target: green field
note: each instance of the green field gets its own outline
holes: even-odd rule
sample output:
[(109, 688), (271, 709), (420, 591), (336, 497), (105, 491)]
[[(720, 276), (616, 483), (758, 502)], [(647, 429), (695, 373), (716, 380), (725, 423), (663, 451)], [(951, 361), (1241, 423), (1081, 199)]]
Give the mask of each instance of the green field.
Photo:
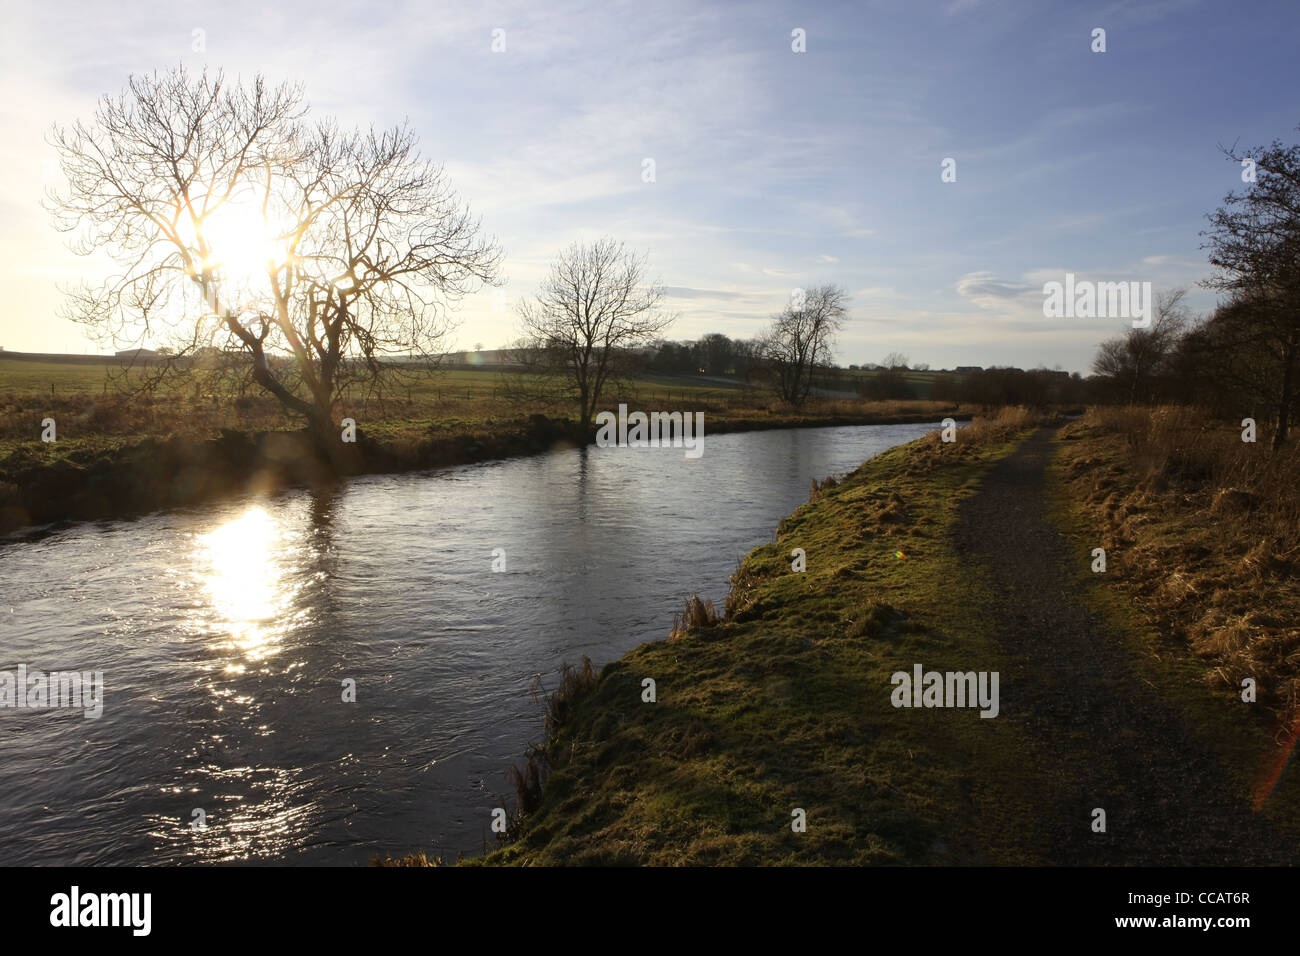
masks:
[[(0, 393), (32, 393), (61, 395), (98, 394), (117, 389), (122, 379), (140, 378), (130, 369), (112, 358), (93, 364), (19, 360), (4, 357), (0, 352)], [(490, 392), (498, 387), (503, 374), (518, 377), (518, 373), (505, 372), (495, 367), (472, 368), (458, 367), (437, 372), (412, 393), (425, 397), (458, 388)], [(637, 387), (647, 394), (724, 397), (747, 389), (740, 381), (731, 386), (711, 381), (694, 383), (683, 377), (647, 373), (636, 378)], [(917, 399), (927, 399), (934, 383), (953, 375), (946, 372), (908, 370), (902, 377), (914, 390)], [(856, 390), (859, 384), (880, 375), (878, 370), (840, 370), (844, 380), (837, 385), (844, 390)]]
[(103, 392), (111, 370), (120, 375), (122, 370), (113, 363), (105, 362), (93, 365), (38, 361), (29, 361), (0, 358), (0, 393), (69, 395), (96, 394)]
[[(304, 424), (256, 385), (202, 375), (183, 377), (144, 391), (145, 370), (131, 369), (111, 358), (98, 363), (22, 360), (0, 356), (0, 474), (28, 465), (67, 458), (79, 464), (147, 437), (209, 438), (224, 430), (259, 432), (298, 429)], [(574, 407), (560, 396), (539, 390), (540, 379), (512, 369), (460, 367), (430, 370), (396, 369), (383, 377), (381, 392), (355, 387), (343, 394), (335, 416), (354, 419), (361, 431), (403, 453), (431, 440), (513, 433), (535, 413), (561, 419), (573, 417)], [(955, 404), (921, 401), (870, 402), (859, 399), (815, 398), (797, 412), (783, 405), (769, 389), (662, 375), (645, 375), (606, 386), (600, 406), (612, 409), (623, 401), (634, 408), (704, 411), (714, 431), (759, 427), (820, 425), (834, 421), (887, 422), (962, 413)], [(57, 422), (57, 443), (41, 442), (42, 424), (49, 417)]]
[[(937, 383), (961, 378), (952, 372), (907, 370), (900, 376), (912, 390), (914, 399), (928, 400), (932, 398), (932, 390)], [(848, 377), (853, 384), (849, 386), (850, 390), (859, 390), (863, 384), (881, 375), (881, 370), (855, 369), (842, 371), (841, 374)]]
[[(121, 393), (144, 378), (139, 372), (110, 359), (94, 364), (18, 360), (0, 357), (0, 395), (48, 395), (59, 397)], [(440, 369), (420, 375), (407, 373), (393, 379), (391, 386), (399, 397), (415, 400), (449, 401), (458, 398), (492, 398), (503, 393), (503, 379), (517, 381), (529, 378), (521, 373), (492, 368), (461, 368)], [(730, 400), (745, 390), (739, 383), (733, 387), (715, 383), (693, 383), (674, 376), (644, 375), (633, 381), (629, 394), (646, 401), (668, 399), (672, 397)], [(363, 398), (362, 389), (356, 389), (350, 394), (359, 400)], [(183, 386), (176, 385), (171, 391), (183, 391)]]

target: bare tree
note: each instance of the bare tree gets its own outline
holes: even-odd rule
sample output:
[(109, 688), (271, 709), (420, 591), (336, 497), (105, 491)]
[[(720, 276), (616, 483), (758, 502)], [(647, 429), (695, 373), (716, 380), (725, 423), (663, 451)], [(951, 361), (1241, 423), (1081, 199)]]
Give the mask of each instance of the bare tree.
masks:
[(124, 93), (102, 98), (92, 119), (52, 132), (69, 188), (50, 195), (49, 205), (61, 229), (81, 231), (78, 252), (105, 251), (123, 268), (99, 287), (83, 286), (72, 297), (68, 315), (113, 342), (165, 341), (173, 353), (168, 368), (195, 367), (185, 359), (216, 350), (237, 355), (257, 385), (306, 422), (323, 451), (338, 451), (335, 405), (349, 384), (359, 381), (381, 389), (389, 354), (433, 360), (449, 327), (445, 305), (495, 276), (501, 252), (485, 240), (439, 169), (420, 157), (415, 136), (408, 128), (344, 132), (331, 120), (307, 123), (300, 88), (284, 84), (270, 88), (260, 75), (246, 85), (227, 85), (221, 74), (192, 76), (182, 66), (167, 73), (131, 77)]
[(886, 369), (906, 371), (909, 370), (910, 360), (907, 355), (899, 352), (891, 352), (885, 356), (882, 362), (882, 368)]
[(1226, 310), (1217, 326), (1216, 346), (1251, 355), (1270, 370), (1266, 391), (1275, 415), (1274, 450), (1280, 449), (1286, 441), (1300, 390), (1300, 145), (1286, 146), (1276, 140), (1268, 149), (1255, 150), (1258, 159), (1230, 148), (1223, 151), (1235, 164), (1254, 168), (1254, 180), (1242, 194), (1229, 194), (1210, 219), (1211, 229), (1201, 234), (1208, 237), (1209, 261), (1220, 271), (1204, 284), (1231, 294), (1236, 308)]
[(828, 284), (804, 291), (798, 295), (775, 317), (771, 328), (761, 341), (760, 353), (783, 400), (797, 409), (805, 403), (810, 392), (814, 370), (830, 363), (835, 335), (840, 329), (847, 310), (847, 292), (838, 286)]
[(1093, 363), (1093, 372), (1111, 380), (1119, 393), (1129, 404), (1152, 401), (1158, 392), (1161, 377), (1165, 375), (1189, 319), (1182, 301), (1186, 293), (1184, 288), (1158, 294), (1155, 304), (1155, 314), (1149, 328), (1127, 328), (1124, 334), (1103, 342)]
[(646, 258), (626, 251), (623, 243), (605, 237), (593, 243), (575, 243), (559, 255), (537, 295), (518, 306), (524, 334), (536, 354), (547, 357), (547, 369), (560, 379), (570, 400), (578, 407), (581, 425), (592, 425), (600, 396), (631, 350), (647, 345), (675, 319), (659, 308), (666, 291), (660, 283), (647, 281), (645, 273)]

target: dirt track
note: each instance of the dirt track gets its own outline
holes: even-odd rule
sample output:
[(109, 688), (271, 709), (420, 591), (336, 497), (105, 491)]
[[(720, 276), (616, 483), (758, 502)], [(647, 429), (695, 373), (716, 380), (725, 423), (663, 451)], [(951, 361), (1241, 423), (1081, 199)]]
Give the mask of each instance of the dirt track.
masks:
[[(1246, 802), (1246, 781), (1232, 778), (1196, 740), (1187, 719), (1164, 703), (1134, 667), (1132, 650), (1085, 606), (1077, 585), (1079, 570), (1091, 560), (1088, 551), (1071, 545), (1050, 518), (1045, 469), (1053, 453), (1052, 429), (1041, 430), (991, 471), (977, 494), (964, 501), (955, 534), (958, 551), (987, 570), (995, 585), (984, 597), (990, 617), (1006, 622), (1000, 638), (1009, 656), (1021, 663), (1001, 678), (1001, 719), (1017, 722), (1031, 739), (1036, 765), (1028, 772), (1044, 776), (1042, 791), (1051, 795), (1034, 814), (1050, 845), (1043, 863), (1133, 865), (1292, 864), (1300, 860), (1300, 849), (1278, 840)], [(1092, 810), (1105, 808), (1107, 833), (1092, 832)]]

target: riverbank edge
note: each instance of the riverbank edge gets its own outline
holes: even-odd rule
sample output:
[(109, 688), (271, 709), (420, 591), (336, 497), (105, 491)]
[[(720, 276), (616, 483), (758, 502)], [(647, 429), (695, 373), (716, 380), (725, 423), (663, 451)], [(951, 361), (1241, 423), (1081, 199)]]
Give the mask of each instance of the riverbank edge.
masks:
[[(610, 663), (561, 702), (564, 719), (529, 756), (531, 765), (515, 775), (517, 806), (501, 849), (459, 862), (465, 865), (875, 864), (941, 865), (976, 863), (1040, 865), (1049, 858), (1029, 815), (1017, 813), (1018, 798), (1034, 793), (1021, 741), (1012, 733), (980, 740), (964, 733), (945, 756), (956, 770), (980, 765), (980, 778), (957, 783), (956, 789), (984, 789), (982, 803), (1021, 829), (1020, 847), (976, 846), (979, 856), (965, 859), (927, 839), (923, 819), (900, 822), (880, 792), (900, 792), (904, 785), (870, 752), (859, 756), (858, 789), (840, 803), (817, 806), (817, 825), (831, 824), (833, 837), (820, 845), (794, 837), (778, 800), (765, 797), (754, 832), (736, 832), (738, 792), (729, 793), (720, 807), (693, 800), (674, 801), (672, 790), (691, 786), (674, 777), (673, 762), (696, 764), (709, 749), (730, 769), (724, 776), (740, 791), (765, 777), (760, 746), (717, 746), (716, 734), (693, 714), (680, 721), (654, 722), (667, 709), (725, 696), (762, 700), (763, 689), (726, 686), (738, 670), (761, 673), (765, 655), (779, 671), (827, 642), (817, 639), (805, 648), (760, 636), (796, 619), (795, 631), (807, 626), (792, 596), (787, 554), (796, 534), (850, 494), (897, 510), (899, 544), (920, 528), (922, 541), (941, 539), (947, 526), (908, 492), (898, 500), (880, 490), (911, 471), (906, 458), (935, 453), (933, 434), (876, 456), (838, 484), (832, 483), (781, 522), (774, 542), (751, 550), (733, 577), (726, 618), (689, 628), (684, 637), (647, 642)], [(1104, 588), (1083, 561), (1076, 584), (1085, 598), (1122, 635), (1145, 679), (1195, 724), (1200, 742), (1236, 774), (1285, 758), (1290, 746), (1278, 747), (1276, 724), (1207, 687), (1189, 650), (1160, 642), (1153, 623), (1113, 588)], [(870, 578), (875, 594), (856, 633), (895, 646), (905, 659), (909, 633), (924, 636), (921, 660), (940, 669), (956, 635), (992, 667), (1015, 666), (1015, 661), (990, 652), (988, 638), (996, 634), (997, 620), (973, 620), (963, 633), (953, 625), (953, 612), (983, 585), (980, 567), (961, 567), (962, 579), (950, 578), (954, 565), (931, 561), (926, 578), (948, 585), (945, 601), (909, 600), (877, 563)], [(1069, 499), (1069, 461), (1088, 454), (1098, 439), (1072, 426), (1057, 438), (1062, 450), (1050, 466), (1049, 500), (1057, 527), (1086, 554), (1098, 535), (1092, 501)], [(957, 500), (978, 488), (983, 475), (1032, 433), (1031, 428), (955, 467), (931, 494), (931, 505), (946, 497), (953, 515)], [(951, 802), (954, 780), (909, 770), (911, 796), (930, 801), (930, 818), (990, 820), (961, 814), (961, 801)], [(1293, 775), (1264, 809), (1276, 827), (1293, 832), (1300, 781)], [(945, 748), (895, 732), (894, 755), (914, 764), (923, 746), (937, 757)], [(866, 808), (876, 809), (904, 852), (861, 825)], [(843, 508), (832, 523), (861, 558), (863, 539), (846, 522)], [(382, 865), (441, 865), (441, 860), (418, 851), (400, 859), (375, 860)], [(832, 569), (832, 581), (861, 579), (867, 570), (859, 560)], [(643, 675), (653, 675), (659, 697), (652, 707), (644, 702)], [(814, 708), (807, 718), (834, 726), (839, 716), (829, 708)], [(811, 828), (813, 799), (792, 793), (783, 803), (807, 810)], [(799, 740), (792, 738), (780, 757), (798, 761)], [(919, 822), (922, 832), (906, 853), (907, 831)], [(942, 836), (961, 845), (961, 828), (947, 827)], [(849, 766), (826, 766), (825, 774), (848, 776)], [(999, 765), (988, 761), (998, 755), (1009, 776), (999, 783)], [(915, 575), (901, 587), (914, 591), (919, 583)], [(828, 732), (811, 742), (824, 748)]]
[[(378, 440), (358, 428), (350, 468), (342, 475), (322, 462), (305, 431), (248, 432), (224, 429), (215, 438), (146, 437), (112, 449), (42, 461), (0, 464), (0, 536), (58, 522), (130, 518), (168, 509), (197, 506), (240, 494), (277, 492), (294, 487), (328, 487), (353, 476), (414, 472), (540, 454), (559, 448), (593, 445), (597, 431), (584, 429), (567, 420), (534, 415), (527, 419), (420, 440)], [(786, 428), (807, 428), (930, 423), (938, 413), (966, 422), (971, 416), (954, 408), (950, 412), (885, 415), (780, 416), (762, 419), (718, 419), (708, 424), (707, 435)]]
[[(1032, 862), (1019, 847), (990, 847), (979, 833), (948, 841), (943, 822), (978, 805), (981, 815), (1017, 818), (1027, 792), (1025, 785), (966, 794), (951, 767), (978, 760), (1015, 780), (1028, 754), (1014, 727), (967, 711), (899, 711), (890, 706), (890, 673), (905, 659), (933, 666), (1006, 668), (996, 649), (994, 620), (955, 625), (950, 605), (967, 588), (979, 587), (979, 569), (958, 580), (959, 562), (946, 537), (962, 499), (976, 490), (983, 474), (1035, 430), (1023, 422), (961, 430), (961, 442), (942, 443), (937, 432), (881, 453), (840, 481), (828, 481), (777, 527), (776, 540), (752, 550), (732, 577), (725, 617), (687, 628), (685, 636), (644, 643), (585, 679), (577, 667), (547, 699), (548, 737), (512, 777), (518, 795), (506, 845), (484, 856), (458, 861), (468, 865), (962, 864)], [(375, 859), (381, 865), (440, 865), (442, 861), (419, 850), (405, 857)], [(793, 574), (790, 555), (794, 546), (805, 546), (808, 571)], [(799, 834), (791, 826), (792, 810), (803, 810), (816, 825)], [(655, 680), (655, 702), (646, 702), (645, 677)]]

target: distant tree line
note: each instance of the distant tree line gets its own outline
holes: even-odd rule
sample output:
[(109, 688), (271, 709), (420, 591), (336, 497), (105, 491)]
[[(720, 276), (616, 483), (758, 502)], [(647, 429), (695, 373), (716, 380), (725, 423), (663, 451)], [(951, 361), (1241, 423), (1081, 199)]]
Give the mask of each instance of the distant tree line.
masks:
[(1012, 367), (991, 367), (966, 374), (942, 376), (936, 380), (931, 389), (930, 398), (982, 405), (1018, 405), (1035, 406), (1058, 405), (1077, 405), (1090, 401), (1091, 383), (1078, 374), (1042, 368), (1028, 370)]
[(648, 363), (649, 369), (660, 374), (679, 375), (702, 375), (733, 377), (748, 380), (757, 366), (760, 353), (758, 339), (733, 339), (721, 333), (710, 333), (694, 341), (657, 341)]
[[(905, 400), (922, 398), (978, 404), (1078, 404), (1088, 401), (1110, 401), (1110, 384), (1057, 370), (996, 367), (962, 373), (934, 371), (925, 363), (911, 363), (905, 354), (891, 353), (879, 363), (838, 367), (825, 358), (809, 368), (805, 388), (856, 394), (868, 400)], [(710, 333), (693, 341), (656, 341), (645, 359), (645, 368), (658, 374), (731, 377), (753, 384), (779, 384), (779, 374), (773, 368), (765, 338), (733, 339), (721, 333)], [(922, 389), (909, 375), (916, 372), (927, 372), (928, 387)]]

